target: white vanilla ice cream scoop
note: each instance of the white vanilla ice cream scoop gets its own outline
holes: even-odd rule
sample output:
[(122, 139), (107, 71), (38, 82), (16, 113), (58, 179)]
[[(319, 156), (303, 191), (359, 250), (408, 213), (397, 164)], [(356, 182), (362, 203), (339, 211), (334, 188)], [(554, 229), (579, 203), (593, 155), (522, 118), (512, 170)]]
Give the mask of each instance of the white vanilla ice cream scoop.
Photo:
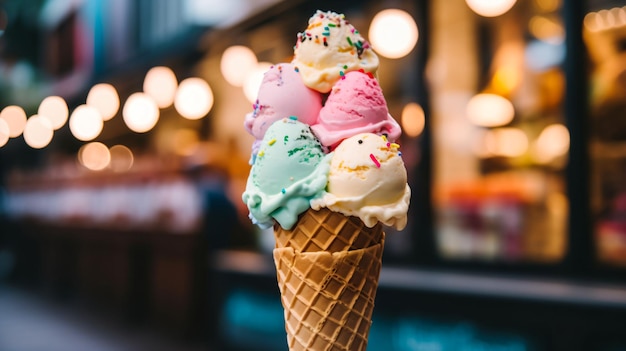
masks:
[(346, 139), (339, 144), (332, 154), (330, 170), (326, 193), (320, 198), (311, 201), (311, 207), (316, 210), (322, 207), (326, 207), (333, 211), (346, 215), (359, 217), (368, 227), (373, 227), (377, 222), (381, 222), (385, 225), (394, 227), (400, 231), (406, 226), (408, 207), (410, 199), (410, 188), (407, 183), (407, 173), (397, 144), (389, 142), (385, 137), (370, 133), (362, 133)]

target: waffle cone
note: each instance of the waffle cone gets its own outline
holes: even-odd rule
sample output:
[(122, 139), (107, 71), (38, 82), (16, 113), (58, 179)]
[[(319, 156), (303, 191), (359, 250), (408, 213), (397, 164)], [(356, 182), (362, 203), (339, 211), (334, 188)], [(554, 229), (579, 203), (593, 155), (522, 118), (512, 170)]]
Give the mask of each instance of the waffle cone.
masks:
[(335, 252), (298, 252), (292, 247), (275, 248), (274, 253), (278, 283), (281, 294), (281, 301), (283, 305), (289, 351), (361, 351), (366, 349), (380, 270), (383, 248), (383, 237), (380, 242), (365, 248), (355, 250)]
[(277, 248), (290, 247), (299, 252), (315, 252), (319, 251), (336, 252), (366, 248), (381, 242), (384, 230), (379, 222), (372, 228), (367, 227), (358, 217), (346, 216), (340, 213), (331, 211), (325, 207), (318, 210), (309, 209), (301, 214), (296, 225), (291, 230), (286, 230), (276, 223), (274, 229)]

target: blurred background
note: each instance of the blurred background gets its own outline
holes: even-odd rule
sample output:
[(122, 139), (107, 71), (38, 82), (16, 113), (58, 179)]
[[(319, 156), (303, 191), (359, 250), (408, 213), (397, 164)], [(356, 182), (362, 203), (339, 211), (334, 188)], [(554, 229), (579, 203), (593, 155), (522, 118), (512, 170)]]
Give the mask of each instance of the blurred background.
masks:
[(379, 79), (391, 113), (402, 126), (401, 148), (413, 191), (408, 226), (402, 232), (389, 229), (368, 350), (400, 351), (411, 350), (626, 350), (626, 7), (625, 0), (416, 0), (360, 1), (201, 0), (0, 0), (0, 350), (287, 350), (282, 313), (271, 254), (274, 236), (251, 225), (241, 197), (249, 170), (248, 160), (253, 139), (243, 128), (244, 115), (251, 111), (262, 74), (272, 63), (290, 62), (296, 37), (316, 9), (342, 12), (369, 40), (381, 59)]

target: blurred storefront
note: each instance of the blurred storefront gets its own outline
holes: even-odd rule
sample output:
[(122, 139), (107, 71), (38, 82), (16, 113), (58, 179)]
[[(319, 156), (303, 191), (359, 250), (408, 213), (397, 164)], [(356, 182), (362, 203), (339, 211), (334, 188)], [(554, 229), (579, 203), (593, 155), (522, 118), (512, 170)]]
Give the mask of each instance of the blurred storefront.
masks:
[[(388, 232), (369, 350), (621, 350), (626, 348), (626, 165), (624, 115), (626, 103), (626, 2), (618, 0), (440, 1), (282, 1), (120, 0), (108, 1), (0, 0), (0, 219), (0, 251), (13, 255), (8, 281), (62, 301), (86, 301), (92, 306), (117, 311), (121, 319), (154, 326), (169, 333), (204, 339), (217, 350), (285, 350), (281, 308), (271, 259), (272, 235), (253, 227), (241, 198), (249, 169), (248, 160), (253, 139), (243, 129), (244, 116), (251, 111), (261, 75), (271, 64), (291, 61), (294, 40), (316, 8), (342, 12), (369, 38), (381, 58), (379, 78), (390, 112), (405, 130), (400, 143), (413, 192), (407, 229)], [(389, 8), (401, 9), (412, 20), (382, 41), (399, 43), (388, 51), (373, 38), (400, 17), (376, 29), (374, 17)]]

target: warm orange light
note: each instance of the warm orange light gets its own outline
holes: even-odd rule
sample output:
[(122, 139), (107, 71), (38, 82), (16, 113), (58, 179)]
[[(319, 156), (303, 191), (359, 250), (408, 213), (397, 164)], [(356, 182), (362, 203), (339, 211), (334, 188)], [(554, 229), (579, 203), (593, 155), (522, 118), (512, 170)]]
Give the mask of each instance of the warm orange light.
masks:
[(27, 144), (31, 147), (35, 149), (40, 149), (45, 147), (49, 144), (53, 137), (53, 130), (52, 126), (50, 122), (47, 118), (42, 118), (37, 115), (32, 115), (27, 121), (24, 130), (24, 139)]
[(49, 96), (44, 99), (41, 103), (38, 109), (38, 115), (41, 117), (47, 118), (49, 119), (54, 130), (57, 130), (63, 126), (66, 122), (68, 118), (69, 113), (67, 104), (64, 99), (58, 96)]
[(528, 139), (525, 133), (521, 130), (517, 128), (498, 128), (486, 132), (485, 137), (485, 144), (488, 154), (506, 157), (516, 157), (521, 156), (528, 151)]
[(564, 155), (568, 152), (570, 144), (570, 137), (568, 129), (563, 124), (552, 124), (543, 129), (536, 141), (532, 153), (535, 160), (540, 163), (548, 163), (556, 158)]
[(125, 102), (122, 113), (124, 121), (130, 130), (139, 133), (145, 133), (152, 129), (158, 121), (160, 114), (158, 107), (152, 98), (148, 94), (137, 92), (139, 93), (133, 93)]
[(111, 160), (109, 165), (110, 169), (114, 172), (124, 172), (130, 170), (134, 162), (134, 157), (132, 151), (127, 147), (123, 145), (114, 145), (109, 149)]
[(82, 146), (78, 153), (79, 161), (83, 166), (91, 170), (98, 171), (105, 169), (109, 164), (111, 157), (109, 150), (105, 145), (99, 142), (92, 142)]
[(539, 16), (535, 16), (530, 19), (529, 25), (529, 29), (532, 35), (538, 39), (552, 44), (559, 44), (563, 42), (565, 34), (564, 30), (563, 25), (560, 21), (553, 17)]
[(492, 79), (492, 84), (491, 88), (495, 91), (499, 93), (504, 95), (511, 94), (516, 87), (520, 85), (521, 79), (521, 71), (515, 67), (506, 65), (500, 67), (496, 70)]
[(89, 92), (86, 100), (86, 104), (97, 109), (100, 114), (101, 118), (105, 121), (112, 119), (118, 112), (120, 105), (120, 100), (116, 89), (112, 85), (105, 83), (101, 83), (93, 86)]
[(476, 13), (482, 16), (487, 17), (496, 17), (501, 15), (509, 11), (515, 4), (517, 0), (466, 0), (467, 5)]
[(406, 135), (410, 137), (416, 137), (420, 135), (423, 131), (425, 124), (425, 114), (423, 109), (418, 103), (411, 102), (404, 106), (402, 113), (401, 120), (402, 128)]
[(553, 12), (557, 10), (561, 7), (561, 0), (534, 0), (534, 5), (539, 9), (544, 12)]
[(170, 68), (162, 66), (158, 66), (150, 69), (146, 74), (143, 85), (143, 91), (152, 97), (159, 108), (166, 108), (172, 105), (178, 85), (177, 79), (175, 73)]
[(617, 7), (610, 10), (603, 10), (596, 12), (589, 12), (584, 18), (584, 28), (591, 32), (598, 32), (626, 25), (626, 6), (622, 7)]
[(208, 83), (204, 80), (200, 78), (187, 78), (181, 82), (176, 94), (174, 105), (179, 114), (185, 118), (193, 120), (199, 119), (207, 115), (210, 111), (214, 102), (214, 97), (211, 89)]
[(493, 127), (506, 125), (512, 121), (514, 117), (514, 108), (511, 102), (505, 98), (501, 96), (493, 94), (478, 94), (471, 98), (466, 108), (466, 113), (469, 120), (476, 125), (486, 127)]
[(79, 140), (84, 141), (90, 141), (96, 138), (101, 132), (103, 128), (103, 121), (101, 116), (97, 109), (89, 105), (84, 104), (77, 107), (71, 114), (69, 124), (71, 133)]
[(257, 65), (257, 58), (253, 51), (247, 47), (239, 45), (233, 46), (226, 49), (222, 55), (220, 65), (221, 72), (226, 81), (232, 85), (239, 87), (243, 86), (245, 79), (249, 74)]
[(272, 64), (268, 62), (260, 62), (254, 69), (250, 71), (244, 81), (243, 88), (244, 94), (249, 102), (253, 103), (256, 101), (260, 86), (262, 82), (264, 74), (269, 70)]
[(419, 34), (417, 26), (412, 16), (405, 11), (398, 9), (386, 9), (377, 13), (372, 20), (370, 27), (368, 36), (374, 50), (381, 55), (393, 59), (404, 57), (412, 51), (417, 42)]
[(14, 138), (20, 136), (23, 132), (27, 121), (27, 117), (25, 112), (20, 106), (11, 105), (4, 108), (0, 113), (0, 118), (4, 120), (7, 124), (9, 129), (9, 137)]
[(0, 147), (4, 146), (8, 141), (10, 137), (9, 136), (9, 128), (8, 124), (5, 120), (1, 119), (0, 120)]

